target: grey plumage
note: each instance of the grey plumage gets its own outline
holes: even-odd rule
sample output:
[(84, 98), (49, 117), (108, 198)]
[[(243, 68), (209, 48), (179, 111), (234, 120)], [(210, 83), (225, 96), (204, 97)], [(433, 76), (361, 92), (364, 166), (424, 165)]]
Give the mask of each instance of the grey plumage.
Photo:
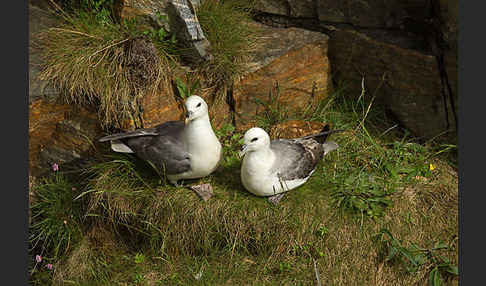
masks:
[(241, 177), (242, 183), (247, 190), (256, 195), (261, 196), (273, 196), (297, 188), (307, 181), (324, 155), (338, 147), (337, 143), (331, 142), (325, 142), (330, 133), (338, 132), (338, 130), (330, 131), (328, 124), (318, 134), (292, 139), (281, 139), (271, 140), (268, 134), (262, 128), (254, 127), (246, 131), (244, 137), (244, 143), (239, 154), (243, 159), (241, 170)]
[(185, 172), (191, 169), (189, 154), (185, 150), (184, 142), (181, 137), (184, 127), (184, 121), (169, 121), (152, 128), (143, 129), (122, 133), (113, 134), (99, 139), (100, 142), (115, 140), (120, 140), (132, 150), (142, 159), (149, 161), (166, 174), (177, 174)]
[(132, 131), (119, 133), (114, 134), (103, 137), (99, 139), (99, 142), (103, 142), (107, 141), (123, 139), (124, 138), (135, 137), (144, 136), (148, 136), (152, 135), (153, 136), (158, 135), (156, 128), (150, 128), (148, 129), (140, 129)]
[[(330, 133), (329, 129), (329, 125), (325, 125), (319, 134), (312, 135), (301, 138), (293, 139), (277, 139), (272, 141), (270, 147), (279, 159), (272, 168), (272, 171), (276, 171), (279, 175), (281, 179), (286, 180), (302, 179), (308, 177), (312, 173), (316, 166), (327, 151), (325, 141)], [(341, 130), (333, 130), (334, 133)]]
[(324, 152), (321, 144), (313, 139), (295, 140), (281, 139), (271, 141), (270, 147), (279, 160), (277, 160), (271, 170), (277, 172), (282, 180), (291, 180), (304, 178), (309, 176), (322, 157)]
[(110, 141), (112, 151), (126, 153), (135, 153), (138, 157), (151, 163), (160, 173), (165, 175), (171, 184), (178, 185), (179, 180), (202, 178), (209, 175), (218, 167), (222, 154), (222, 146), (212, 128), (209, 117), (207, 104), (201, 96), (193, 95), (186, 98), (184, 105), (186, 112), (186, 117), (184, 121), (169, 121), (152, 128), (148, 128), (110, 135), (100, 139), (101, 142)]

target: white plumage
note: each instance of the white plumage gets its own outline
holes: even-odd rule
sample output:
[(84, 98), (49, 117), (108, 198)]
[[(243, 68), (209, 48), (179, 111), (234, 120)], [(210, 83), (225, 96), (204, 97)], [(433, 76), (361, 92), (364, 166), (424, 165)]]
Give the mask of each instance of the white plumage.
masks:
[(186, 121), (169, 121), (152, 128), (140, 129), (134, 131), (115, 134), (101, 138), (99, 142), (110, 141), (112, 150), (116, 152), (129, 153), (134, 153), (139, 157), (152, 163), (162, 172), (165, 173), (171, 183), (176, 184), (178, 180), (199, 178), (209, 175), (218, 167), (222, 154), (222, 147), (212, 128), (208, 113), (208, 107), (204, 100), (198, 96), (194, 95), (187, 98), (185, 102), (186, 114)]
[(248, 130), (244, 136), (244, 144), (239, 156), (244, 156), (241, 168), (241, 179), (242, 183), (247, 190), (252, 193), (259, 196), (273, 196), (297, 188), (306, 182), (314, 172), (316, 166), (323, 156), (334, 149), (339, 148), (337, 144), (333, 142), (324, 142), (328, 133), (336, 131), (329, 131), (329, 127), (327, 124), (321, 133), (304, 138), (290, 139), (280, 139), (271, 141), (269, 136), (263, 129), (255, 127)]

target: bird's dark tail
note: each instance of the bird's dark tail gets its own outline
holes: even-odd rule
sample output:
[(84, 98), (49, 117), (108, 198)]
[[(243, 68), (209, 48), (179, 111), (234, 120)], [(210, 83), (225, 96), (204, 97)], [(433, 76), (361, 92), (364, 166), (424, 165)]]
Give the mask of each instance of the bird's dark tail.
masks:
[(317, 135), (314, 139), (321, 144), (323, 144), (326, 140), (329, 134), (330, 128), (329, 124), (326, 124), (320, 132), (324, 134)]
[(326, 124), (323, 128), (319, 133), (302, 137), (300, 138), (302, 139), (313, 138), (318, 142), (323, 145), (329, 135), (333, 133), (342, 132), (347, 130), (340, 129), (330, 130), (329, 124)]

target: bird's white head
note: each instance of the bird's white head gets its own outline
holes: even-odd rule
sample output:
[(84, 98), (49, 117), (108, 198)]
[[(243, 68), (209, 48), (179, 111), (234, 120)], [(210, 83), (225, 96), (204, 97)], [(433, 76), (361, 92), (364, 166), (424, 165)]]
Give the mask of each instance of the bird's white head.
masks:
[(186, 124), (195, 119), (208, 115), (208, 106), (205, 101), (201, 97), (196, 95), (192, 95), (185, 100), (186, 117), (185, 122)]
[(244, 143), (239, 154), (240, 157), (243, 157), (246, 153), (255, 151), (259, 150), (263, 148), (267, 148), (270, 144), (270, 138), (266, 131), (258, 127), (254, 127), (248, 130), (247, 130), (244, 136)]

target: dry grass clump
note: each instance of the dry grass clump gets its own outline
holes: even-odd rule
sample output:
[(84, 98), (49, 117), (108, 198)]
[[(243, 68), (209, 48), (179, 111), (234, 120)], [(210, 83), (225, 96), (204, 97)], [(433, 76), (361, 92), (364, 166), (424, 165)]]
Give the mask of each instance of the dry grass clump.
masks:
[(67, 258), (59, 261), (55, 266), (52, 280), (54, 285), (65, 285), (65, 283), (74, 281), (78, 282), (85, 281), (98, 281), (109, 280), (110, 276), (107, 270), (109, 266), (105, 263), (114, 252), (120, 252), (125, 250), (120, 242), (116, 240), (115, 236), (110, 230), (103, 226), (95, 223), (86, 234), (85, 236)]
[(75, 104), (90, 105), (99, 105), (99, 115), (102, 126), (107, 127), (113, 126), (118, 127), (121, 121), (130, 119), (131, 115), (138, 113), (137, 100), (146, 93), (157, 91), (161, 83), (165, 81), (169, 73), (169, 59), (165, 53), (154, 46), (149, 38), (141, 36), (142, 31), (138, 31), (135, 22), (119, 24), (106, 20), (100, 23), (93, 13), (79, 11), (72, 16), (60, 11), (63, 21), (59, 26), (42, 31), (39, 36), (38, 41), (42, 50), (43, 69), (40, 75), (40, 79), (52, 82), (62, 93), (64, 99)]
[(90, 278), (91, 263), (93, 258), (93, 251), (89, 244), (88, 238), (84, 238), (77, 247), (65, 261), (60, 261), (54, 266), (53, 284), (57, 285), (61, 285), (66, 280), (74, 280), (81, 281)]
[(144, 172), (139, 172), (140, 168), (144, 171), (150, 172), (152, 176), (156, 174), (147, 168), (150, 166), (144, 166), (142, 160), (134, 160), (129, 157), (121, 155), (114, 155), (112, 160), (93, 165), (86, 172), (90, 178), (85, 191), (80, 197), (88, 195), (88, 202), (87, 214), (97, 213), (113, 224), (121, 224), (128, 225), (132, 224), (141, 209), (145, 207), (147, 202), (154, 190), (151, 185), (146, 179)]
[(295, 224), (287, 210), (278, 210), (270, 208), (260, 209), (262, 206), (255, 207), (252, 200), (247, 200), (243, 203), (237, 204), (227, 200), (213, 200), (203, 203), (195, 194), (188, 190), (162, 192), (152, 200), (153, 204), (147, 207), (153, 211), (146, 216), (146, 223), (150, 224), (152, 248), (172, 257), (197, 256), (203, 256), (218, 252), (243, 253), (250, 255), (273, 255), (281, 257), (285, 253), (289, 252), (292, 244), (292, 229)]

